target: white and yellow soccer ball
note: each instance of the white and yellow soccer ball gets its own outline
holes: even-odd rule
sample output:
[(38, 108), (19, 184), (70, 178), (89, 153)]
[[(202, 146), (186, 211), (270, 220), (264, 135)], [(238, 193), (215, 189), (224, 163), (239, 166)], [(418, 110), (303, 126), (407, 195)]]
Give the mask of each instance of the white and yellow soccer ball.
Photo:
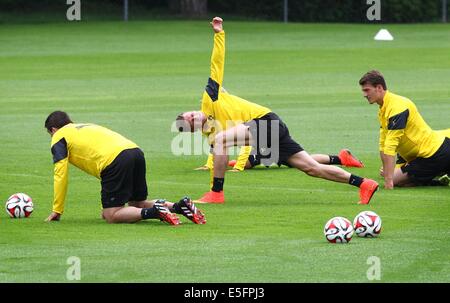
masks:
[(354, 220), (353, 225), (355, 232), (359, 237), (376, 237), (380, 234), (381, 230), (382, 222), (381, 218), (375, 212), (369, 211), (363, 211), (356, 216)]
[(21, 193), (17, 193), (10, 196), (7, 200), (5, 204), (5, 208), (8, 215), (12, 218), (20, 218), (29, 217), (33, 211), (33, 202), (31, 198), (27, 194)]
[(325, 224), (324, 231), (325, 236), (328, 242), (333, 243), (347, 243), (351, 241), (354, 231), (353, 226), (350, 221), (346, 218), (342, 217), (333, 217)]

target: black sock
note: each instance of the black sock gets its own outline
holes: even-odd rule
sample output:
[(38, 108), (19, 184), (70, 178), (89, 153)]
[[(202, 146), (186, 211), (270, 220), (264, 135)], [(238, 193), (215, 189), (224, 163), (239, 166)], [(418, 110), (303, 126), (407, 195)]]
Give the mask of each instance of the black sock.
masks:
[(223, 190), (224, 182), (224, 178), (218, 178), (214, 177), (213, 184), (213, 186), (211, 190), (215, 192), (219, 192)]
[(352, 174), (351, 175), (349, 180), (349, 184), (359, 187), (362, 183), (363, 182), (363, 178), (359, 177), (360, 176), (356, 176)]
[(159, 218), (157, 209), (154, 207), (150, 208), (143, 208), (141, 211), (141, 215), (142, 219), (154, 219)]
[(341, 161), (339, 157), (340, 156), (330, 155), (329, 154), (330, 162), (329, 164), (332, 165), (340, 165), (341, 163)]

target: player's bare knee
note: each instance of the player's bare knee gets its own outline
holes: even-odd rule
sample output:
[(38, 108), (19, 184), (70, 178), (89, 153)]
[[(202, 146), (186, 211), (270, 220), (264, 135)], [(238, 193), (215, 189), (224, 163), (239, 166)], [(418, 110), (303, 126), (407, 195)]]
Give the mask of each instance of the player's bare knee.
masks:
[(113, 223), (117, 223), (114, 217), (115, 213), (116, 212), (103, 212), (103, 217), (106, 221), (106, 222), (111, 224)]

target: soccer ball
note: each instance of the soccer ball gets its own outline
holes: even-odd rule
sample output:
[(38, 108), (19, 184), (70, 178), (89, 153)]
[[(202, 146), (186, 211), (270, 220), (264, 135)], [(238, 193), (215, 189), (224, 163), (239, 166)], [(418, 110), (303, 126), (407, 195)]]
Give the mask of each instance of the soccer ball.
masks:
[(18, 193), (11, 195), (6, 202), (5, 207), (6, 211), (11, 218), (20, 218), (29, 217), (33, 211), (33, 203), (31, 197), (23, 193)]
[(349, 243), (352, 237), (354, 230), (352, 225), (350, 221), (343, 217), (334, 217), (328, 221), (325, 225), (324, 229), (324, 233), (327, 240), (331, 243)]
[(363, 211), (356, 216), (353, 223), (354, 228), (356, 234), (360, 237), (376, 237), (380, 234), (381, 230), (381, 223), (382, 223), (381, 219), (375, 212), (369, 211)]

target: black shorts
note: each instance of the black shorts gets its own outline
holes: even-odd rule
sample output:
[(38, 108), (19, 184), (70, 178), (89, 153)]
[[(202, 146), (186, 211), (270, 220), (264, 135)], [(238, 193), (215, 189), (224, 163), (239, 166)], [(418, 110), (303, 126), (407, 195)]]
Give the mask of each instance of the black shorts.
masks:
[(249, 128), (253, 139), (252, 146), (252, 153), (255, 158), (255, 165), (260, 163), (267, 166), (275, 163), (279, 165), (289, 165), (287, 161), (291, 156), (299, 152), (303, 151), (303, 148), (291, 138), (288, 128), (278, 115), (271, 112), (260, 118), (255, 119), (245, 123)]
[(429, 183), (435, 177), (445, 173), (450, 174), (450, 138), (445, 138), (444, 142), (438, 150), (431, 157), (427, 158), (417, 158), (408, 163), (404, 166), (401, 169), (403, 173), (407, 173), (414, 183), (418, 185), (424, 185)]
[(103, 208), (119, 207), (130, 201), (141, 201), (146, 200), (148, 193), (146, 179), (146, 165), (144, 155), (141, 149), (137, 148), (123, 150), (113, 161), (113, 162), (104, 169), (101, 174), (101, 198)]

